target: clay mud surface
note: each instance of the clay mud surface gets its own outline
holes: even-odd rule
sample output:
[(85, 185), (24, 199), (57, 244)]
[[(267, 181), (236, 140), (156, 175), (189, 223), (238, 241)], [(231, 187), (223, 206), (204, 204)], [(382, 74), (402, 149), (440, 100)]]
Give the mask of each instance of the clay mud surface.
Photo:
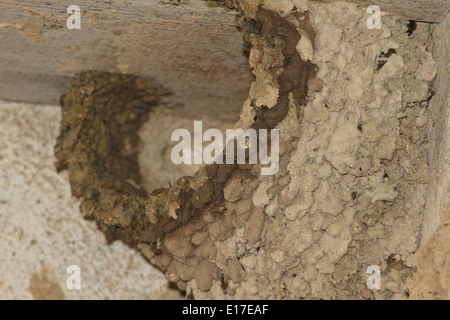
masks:
[[(236, 128), (280, 129), (280, 169), (274, 176), (260, 177), (261, 165), (205, 165), (192, 176), (181, 177), (170, 187), (157, 189), (149, 194), (142, 186), (138, 157), (141, 144), (138, 131), (158, 107), (162, 96), (169, 94), (162, 84), (135, 76), (92, 71), (81, 74), (61, 100), (63, 115), (60, 134), (55, 150), (58, 170), (69, 170), (72, 194), (82, 199), (81, 210), (86, 218), (95, 220), (109, 241), (120, 240), (137, 249), (182, 290), (193, 293), (195, 298), (280, 299), (348, 299), (374, 299), (407, 298), (410, 290), (403, 285), (415, 269), (412, 257), (419, 244), (428, 179), (427, 163), (429, 114), (427, 107), (432, 94), (433, 60), (428, 51), (429, 33), (426, 24), (419, 24), (413, 34), (407, 34), (408, 24), (391, 17), (385, 17), (386, 28), (367, 37), (363, 12), (353, 4), (339, 3), (330, 4), (314, 3), (288, 7), (281, 13), (243, 2), (226, 3), (237, 11), (237, 23), (243, 35), (243, 49), (248, 55), (255, 78)], [(375, 292), (367, 289), (365, 270), (370, 265), (380, 266), (384, 283), (383, 289)]]

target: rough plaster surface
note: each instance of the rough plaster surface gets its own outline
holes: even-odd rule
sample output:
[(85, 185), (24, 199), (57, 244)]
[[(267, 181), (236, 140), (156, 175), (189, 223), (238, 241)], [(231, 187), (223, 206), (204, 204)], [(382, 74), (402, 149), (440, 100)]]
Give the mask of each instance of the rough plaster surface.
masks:
[[(0, 299), (150, 299), (160, 297), (159, 292), (166, 289), (167, 282), (162, 274), (147, 263), (140, 254), (118, 241), (108, 246), (104, 236), (97, 228), (95, 223), (85, 220), (79, 212), (79, 201), (71, 196), (70, 188), (67, 174), (57, 174), (54, 164), (55, 160), (53, 149), (59, 129), (60, 109), (54, 106), (45, 106), (0, 102)], [(67, 267), (74, 264), (81, 268), (81, 290), (67, 290), (66, 281), (69, 276), (66, 272)]]
[(407, 285), (411, 291), (410, 299), (423, 299), (432, 300), (430, 299), (446, 300), (450, 300), (450, 290), (449, 286), (450, 280), (450, 262), (449, 258), (450, 254), (449, 244), (450, 240), (450, 220), (447, 214), (440, 227), (429, 240), (424, 245), (420, 247), (415, 256), (415, 260), (417, 268), (416, 272), (412, 278), (407, 280)]

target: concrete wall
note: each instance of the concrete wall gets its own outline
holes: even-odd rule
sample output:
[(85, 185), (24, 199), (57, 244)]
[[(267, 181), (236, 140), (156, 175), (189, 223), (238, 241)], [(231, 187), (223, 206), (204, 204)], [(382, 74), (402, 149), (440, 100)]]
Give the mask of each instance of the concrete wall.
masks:
[[(7, 103), (0, 100), (0, 295), (0, 299), (152, 299), (160, 297), (159, 292), (168, 286), (163, 274), (147, 263), (142, 256), (119, 241), (109, 246), (94, 222), (85, 220), (79, 211), (79, 201), (72, 196), (67, 174), (58, 174), (55, 169), (53, 147), (59, 132), (60, 108), (55, 106), (39, 106), (27, 104)], [(66, 271), (69, 265), (78, 265), (81, 269), (81, 290), (69, 290), (65, 284), (69, 276)]]

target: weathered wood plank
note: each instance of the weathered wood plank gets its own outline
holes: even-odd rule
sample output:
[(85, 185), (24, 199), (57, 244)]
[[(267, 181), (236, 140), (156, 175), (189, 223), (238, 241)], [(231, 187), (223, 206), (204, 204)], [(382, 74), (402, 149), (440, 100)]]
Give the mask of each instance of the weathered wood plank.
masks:
[[(352, 2), (360, 4), (364, 6), (377, 5), (384, 11), (400, 15), (406, 19), (425, 22), (440, 22), (447, 14), (450, 10), (450, 0), (372, 0), (368, 1), (362, 0), (347, 0), (348, 2)], [(342, 0), (315, 0), (313, 1), (329, 2), (340, 1)]]
[(174, 93), (166, 102), (170, 107), (179, 108), (187, 115), (203, 113), (219, 116), (216, 110), (221, 109), (220, 116), (228, 117), (230, 113), (237, 117), (248, 92), (251, 78), (247, 60), (242, 54), (240, 33), (235, 26), (234, 17), (235, 13), (224, 8), (210, 8), (202, 1), (183, 1), (178, 5), (156, 0), (137, 1), (100, 1), (80, 0), (76, 1), (82, 12), (81, 30), (70, 30), (66, 27), (67, 9), (74, 1), (22, 0), (2, 0), (0, 6), (0, 99), (56, 104), (60, 94), (66, 91), (71, 80), (78, 71), (94, 69), (104, 71), (130, 73), (152, 77)]
[(433, 36), (434, 55), (437, 61), (436, 92), (432, 99), (429, 107), (431, 111), (433, 125), (430, 129), (429, 138), (430, 149), (429, 154), (430, 180), (427, 202), (422, 229), (422, 236), (421, 243), (423, 244), (427, 242), (445, 219), (450, 220), (450, 114), (450, 72), (449, 57), (450, 35), (449, 31), (450, 27), (450, 14), (448, 14), (436, 29)]
[[(166, 101), (171, 106), (189, 106), (183, 109), (186, 114), (198, 114), (199, 110), (217, 116), (217, 110), (226, 117), (238, 112), (247, 94), (251, 78), (246, 58), (241, 55), (240, 34), (235, 28), (233, 12), (220, 8), (210, 8), (201, 0), (184, 0), (176, 6), (173, 0), (118, 0), (100, 1), (76, 0), (82, 11), (82, 30), (70, 30), (66, 27), (67, 9), (74, 1), (22, 0), (3, 0), (0, 5), (0, 99), (56, 104), (60, 94), (66, 91), (71, 80), (78, 71), (93, 69), (116, 72), (132, 73), (154, 77), (175, 94)], [(366, 5), (377, 4), (384, 10), (402, 15), (406, 19), (437, 22), (450, 10), (450, 0), (378, 0), (366, 1), (348, 0)], [(316, 0), (326, 2), (337, 0)]]

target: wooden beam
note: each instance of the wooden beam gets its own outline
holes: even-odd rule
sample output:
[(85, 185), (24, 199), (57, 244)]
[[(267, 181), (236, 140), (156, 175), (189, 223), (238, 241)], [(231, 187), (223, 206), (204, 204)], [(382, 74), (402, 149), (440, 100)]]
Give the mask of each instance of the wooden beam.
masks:
[[(377, 5), (384, 11), (396, 14), (408, 20), (412, 20), (424, 22), (434, 22), (434, 23), (442, 21), (450, 10), (450, 0), (372, 0), (368, 1), (364, 0), (346, 0), (349, 2), (357, 3), (363, 6)], [(342, 0), (314, 0), (328, 3)]]
[[(174, 93), (166, 102), (172, 106), (189, 106), (183, 109), (186, 115), (205, 112), (217, 117), (217, 109), (223, 110), (219, 113), (229, 119), (229, 114), (238, 113), (247, 94), (252, 79), (246, 58), (241, 54), (240, 33), (235, 29), (234, 17), (235, 13), (223, 8), (210, 8), (201, 0), (135, 0), (131, 1), (117, 0), (102, 1), (76, 0), (82, 11), (82, 30), (70, 30), (66, 27), (67, 9), (74, 1), (20, 0), (3, 0), (0, 4), (0, 82), (0, 99), (41, 103), (57, 104), (60, 94), (66, 91), (75, 74), (83, 70), (97, 70), (138, 74), (155, 78)], [(379, 0), (365, 1), (349, 0), (364, 5), (377, 4), (384, 10), (399, 14), (406, 19), (437, 22), (449, 11), (450, 0)], [(313, 0), (327, 2), (337, 0)]]
[[(233, 115), (238, 118), (243, 102), (247, 96), (252, 77), (247, 59), (242, 53), (241, 36), (235, 25), (235, 13), (223, 7), (208, 7), (203, 0), (175, 1), (140, 0), (128, 1), (118, 0), (102, 1), (80, 0), (74, 2), (81, 8), (81, 30), (68, 30), (66, 22), (68, 17), (67, 8), (75, 1), (22, 0), (2, 0), (0, 6), (0, 99), (52, 104), (57, 104), (61, 93), (65, 92), (76, 73), (83, 70), (96, 70), (136, 74), (154, 78), (173, 93), (166, 103), (190, 116), (201, 113), (216, 117)], [(217, 109), (223, 110), (217, 114)]]

